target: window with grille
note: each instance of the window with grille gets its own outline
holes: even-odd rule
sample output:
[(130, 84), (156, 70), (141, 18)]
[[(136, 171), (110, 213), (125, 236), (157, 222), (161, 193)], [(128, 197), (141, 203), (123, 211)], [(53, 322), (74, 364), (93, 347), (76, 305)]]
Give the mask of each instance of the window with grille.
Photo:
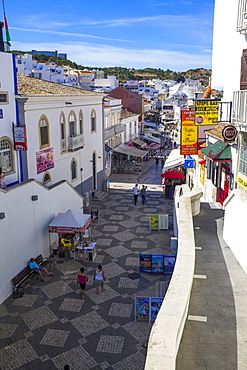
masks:
[(48, 123), (46, 118), (42, 118), (40, 122), (39, 128), (40, 130), (40, 139), (41, 147), (48, 146), (49, 146), (49, 130)]
[(75, 137), (76, 135), (75, 119), (75, 117), (74, 113), (70, 113), (69, 118), (69, 127), (70, 137)]
[(13, 164), (12, 149), (12, 145), (9, 139), (3, 138), (5, 139), (0, 139), (0, 167), (2, 167), (4, 172), (6, 174), (13, 171)]
[(0, 104), (4, 104), (8, 103), (8, 93), (6, 92), (0, 92)]
[(77, 178), (77, 167), (75, 159), (73, 159), (71, 165), (71, 179), (74, 180)]
[(91, 115), (91, 132), (96, 132), (96, 115), (95, 110), (92, 110)]

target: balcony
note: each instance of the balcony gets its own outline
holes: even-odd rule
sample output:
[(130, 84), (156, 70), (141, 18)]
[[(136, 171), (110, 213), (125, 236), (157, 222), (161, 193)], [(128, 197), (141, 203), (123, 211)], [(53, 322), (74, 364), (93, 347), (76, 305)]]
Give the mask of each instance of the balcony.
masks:
[(125, 126), (123, 125), (118, 125), (116, 126), (115, 127), (115, 134), (117, 135), (125, 131)]
[(244, 130), (246, 130), (247, 124), (247, 90), (242, 90), (238, 91), (234, 91), (233, 93), (232, 114), (232, 123), (239, 127), (240, 129), (244, 128)]
[(104, 134), (105, 141), (106, 140), (107, 140), (115, 136), (115, 131), (114, 127), (112, 127), (105, 129)]
[(66, 151), (66, 141), (67, 140), (63, 139), (61, 141), (61, 151), (64, 152)]
[(84, 135), (82, 134), (72, 137), (69, 137), (68, 140), (68, 149), (69, 151), (73, 151), (78, 149), (84, 146)]

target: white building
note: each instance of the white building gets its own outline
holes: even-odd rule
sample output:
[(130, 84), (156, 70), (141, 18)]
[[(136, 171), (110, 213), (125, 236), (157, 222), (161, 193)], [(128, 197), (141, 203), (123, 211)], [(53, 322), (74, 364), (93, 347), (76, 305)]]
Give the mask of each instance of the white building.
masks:
[(238, 157), (232, 172), (233, 176), (228, 179), (233, 189), (225, 202), (224, 238), (246, 273), (247, 271), (247, 250), (244, 243), (245, 237), (245, 228), (244, 224), (247, 213), (247, 117), (246, 113), (247, 91), (247, 80), (246, 57), (247, 41), (246, 37), (247, 33), (247, 24), (246, 20), (247, 4), (247, 0), (233, 0), (228, 2), (223, 0), (215, 0), (213, 44), (212, 77), (212, 88), (221, 89), (224, 91), (223, 102), (232, 102), (232, 122), (238, 130)]

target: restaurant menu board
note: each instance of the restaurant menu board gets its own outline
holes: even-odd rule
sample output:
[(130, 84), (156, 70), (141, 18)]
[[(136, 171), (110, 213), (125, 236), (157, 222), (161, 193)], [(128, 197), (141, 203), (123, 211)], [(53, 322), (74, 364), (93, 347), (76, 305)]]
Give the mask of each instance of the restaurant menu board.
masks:
[(135, 319), (141, 321), (149, 321), (150, 306), (149, 299), (150, 298), (140, 297), (136, 297), (135, 300)]
[(151, 272), (152, 270), (152, 255), (150, 254), (140, 254), (140, 272)]
[(165, 255), (163, 256), (164, 258), (164, 273), (167, 274), (172, 274), (173, 272), (176, 260), (176, 256), (174, 255)]
[(163, 273), (164, 271), (164, 255), (152, 255), (152, 271), (150, 272), (155, 273)]
[(150, 230), (158, 230), (159, 228), (159, 215), (149, 215), (149, 226)]
[(155, 321), (156, 318), (163, 302), (163, 298), (158, 298), (152, 297), (154, 298), (150, 298), (150, 321)]
[(99, 221), (99, 209), (97, 208), (91, 208), (91, 217), (92, 221)]
[(163, 229), (167, 229), (169, 228), (168, 215), (169, 214), (159, 214), (159, 230)]

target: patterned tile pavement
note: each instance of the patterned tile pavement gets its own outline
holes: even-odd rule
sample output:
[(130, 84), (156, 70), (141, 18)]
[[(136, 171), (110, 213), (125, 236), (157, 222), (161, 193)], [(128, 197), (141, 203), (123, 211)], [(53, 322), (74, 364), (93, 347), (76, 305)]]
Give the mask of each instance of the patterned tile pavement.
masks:
[[(56, 256), (51, 259), (53, 276), (42, 282), (32, 278), (26, 286), (25, 295), (19, 299), (8, 298), (0, 307), (0, 370), (28, 369), (38, 369), (61, 370), (67, 362), (73, 370), (107, 369), (120, 370), (144, 370), (146, 351), (141, 345), (147, 343), (152, 324), (134, 321), (134, 296), (154, 297), (157, 291), (157, 285), (166, 278), (161, 275), (149, 275), (140, 273), (137, 279), (131, 279), (128, 274), (139, 273), (139, 253), (159, 253), (170, 254), (170, 239), (173, 230), (149, 231), (148, 215), (152, 213), (168, 213), (172, 221), (172, 200), (165, 199), (160, 191), (160, 172), (153, 166), (139, 178), (134, 175), (121, 175), (121, 179), (116, 181), (121, 182), (121, 189), (113, 186), (105, 200), (92, 202), (90, 206), (100, 207), (100, 221), (93, 224), (93, 237), (97, 243), (98, 253), (93, 263), (71, 259), (67, 250), (64, 260)], [(137, 206), (133, 205), (133, 195), (129, 190), (136, 182), (148, 185), (147, 205), (143, 207), (139, 198)], [(98, 264), (102, 264), (107, 278), (104, 291), (97, 295), (93, 279), (93, 273)], [(84, 266), (89, 278), (86, 288), (84, 300), (82, 299), (79, 287), (75, 282), (80, 266)]]

